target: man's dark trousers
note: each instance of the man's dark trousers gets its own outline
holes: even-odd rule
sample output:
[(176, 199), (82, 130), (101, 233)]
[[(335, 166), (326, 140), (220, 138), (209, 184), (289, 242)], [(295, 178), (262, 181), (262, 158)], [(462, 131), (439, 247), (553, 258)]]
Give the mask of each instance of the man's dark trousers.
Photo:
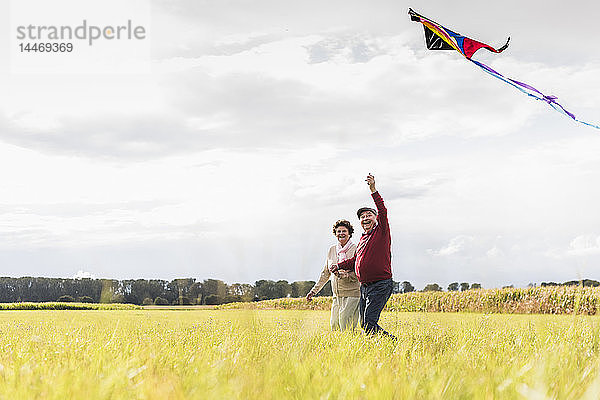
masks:
[(395, 339), (395, 336), (390, 334), (378, 325), (379, 318), (381, 313), (392, 293), (393, 289), (393, 283), (392, 279), (387, 279), (368, 283), (361, 283), (360, 288), (360, 295), (359, 310), (361, 319), (361, 323), (363, 328), (367, 334), (373, 334), (380, 333)]

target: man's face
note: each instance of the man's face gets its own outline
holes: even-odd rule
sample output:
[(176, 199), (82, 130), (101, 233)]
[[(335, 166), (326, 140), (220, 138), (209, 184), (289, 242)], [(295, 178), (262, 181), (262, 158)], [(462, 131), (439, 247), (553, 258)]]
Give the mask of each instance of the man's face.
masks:
[(366, 233), (370, 232), (376, 225), (377, 219), (376, 221), (377, 215), (372, 212), (367, 210), (367, 211), (362, 212), (360, 216), (360, 223)]
[(338, 241), (346, 243), (345, 242), (350, 238), (348, 229), (344, 226), (338, 226), (335, 231), (335, 235), (338, 240)]

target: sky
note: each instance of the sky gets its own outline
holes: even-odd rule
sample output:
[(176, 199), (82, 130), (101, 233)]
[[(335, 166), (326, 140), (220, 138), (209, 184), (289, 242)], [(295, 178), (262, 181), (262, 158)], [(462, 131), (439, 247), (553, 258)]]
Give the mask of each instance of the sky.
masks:
[[(357, 229), (352, 239), (358, 243), (361, 229), (355, 214), (357, 208), (373, 204), (364, 178), (371, 172), (388, 209), (392, 235), (392, 268), (395, 281), (409, 280), (419, 290), (428, 283), (477, 282), (487, 288), (587, 278), (600, 280), (600, 157), (600, 131), (575, 122), (482, 72), (455, 52), (426, 51), (422, 26), (407, 17), (409, 7), (467, 36), (500, 47), (510, 35), (510, 47), (500, 55), (480, 50), (474, 58), (507, 75), (559, 97), (559, 102), (580, 119), (600, 123), (600, 55), (597, 50), (599, 5), (594, 2), (567, 3), (551, 0), (488, 2), (403, 1), (161, 0), (130, 1), (10, 0), (0, 5), (0, 147), (0, 276), (22, 276), (171, 279), (185, 277), (252, 283), (258, 279), (317, 280), (329, 247), (335, 243), (331, 228), (336, 219), (349, 219)], [(78, 26), (83, 21), (103, 26), (130, 20), (145, 27), (145, 39), (78, 42), (70, 54), (19, 54), (16, 26), (23, 24)]]

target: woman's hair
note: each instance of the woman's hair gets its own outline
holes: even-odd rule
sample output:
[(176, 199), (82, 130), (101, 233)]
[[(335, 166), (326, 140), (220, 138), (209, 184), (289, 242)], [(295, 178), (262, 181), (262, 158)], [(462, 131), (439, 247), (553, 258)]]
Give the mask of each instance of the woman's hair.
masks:
[(335, 223), (333, 226), (333, 232), (335, 236), (336, 229), (341, 226), (345, 227), (347, 228), (349, 233), (349, 237), (352, 237), (352, 235), (354, 231), (354, 229), (349, 221), (345, 220), (342, 219), (335, 222)]

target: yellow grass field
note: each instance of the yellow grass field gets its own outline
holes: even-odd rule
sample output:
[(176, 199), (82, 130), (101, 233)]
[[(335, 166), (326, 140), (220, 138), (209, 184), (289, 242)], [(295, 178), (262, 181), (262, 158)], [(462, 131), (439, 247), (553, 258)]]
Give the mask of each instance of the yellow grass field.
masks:
[[(553, 287), (542, 287), (468, 290), (461, 292), (414, 292), (403, 294), (393, 294), (386, 305), (385, 311), (416, 312), (461, 312), (527, 314), (572, 314), (595, 315), (600, 314), (600, 287), (562, 286)], [(257, 302), (224, 304), (217, 307), (224, 309), (268, 309), (301, 310), (305, 309), (320, 310), (327, 310), (331, 308), (332, 297), (316, 297), (309, 303), (303, 298), (282, 298)]]
[(472, 399), (600, 399), (600, 318), (595, 316), (569, 315), (530, 315), (385, 312), (380, 323), (399, 338), (397, 343), (381, 338), (366, 337), (360, 332), (328, 332), (328, 311), (284, 310), (135, 310), (0, 311), (0, 399), (342, 399)]

